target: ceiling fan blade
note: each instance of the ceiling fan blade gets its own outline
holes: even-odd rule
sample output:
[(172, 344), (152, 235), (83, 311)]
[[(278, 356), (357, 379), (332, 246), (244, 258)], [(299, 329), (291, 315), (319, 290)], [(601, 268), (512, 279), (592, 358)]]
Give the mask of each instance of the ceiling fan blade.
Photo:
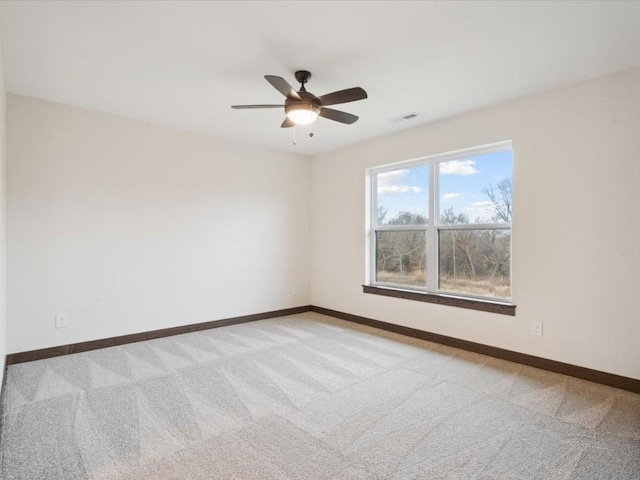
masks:
[(295, 123), (288, 117), (287, 116), (281, 125), (281, 128), (287, 128), (294, 127), (295, 125)]
[(283, 108), (284, 106), (285, 105), (267, 104), (263, 104), (261, 105), (235, 105), (231, 106), (231, 108), (236, 109), (253, 109), (272, 108)]
[(366, 91), (359, 87), (355, 87), (348, 89), (338, 91), (321, 96), (316, 99), (320, 102), (320, 106), (340, 104), (364, 99), (368, 98)]
[(359, 118), (358, 116), (348, 113), (341, 111), (336, 110), (322, 107), (320, 111), (319, 115), (325, 118), (346, 124), (352, 124), (356, 122)]
[(301, 100), (301, 97), (299, 95), (287, 81), (280, 77), (271, 75), (265, 75), (265, 78), (269, 83), (286, 97), (291, 100)]

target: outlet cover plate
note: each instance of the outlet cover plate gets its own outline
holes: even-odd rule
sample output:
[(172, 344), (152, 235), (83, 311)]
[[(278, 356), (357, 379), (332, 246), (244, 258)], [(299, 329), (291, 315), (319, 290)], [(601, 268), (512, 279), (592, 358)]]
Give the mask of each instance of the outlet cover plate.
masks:
[(58, 328), (66, 328), (68, 325), (68, 314), (56, 314), (55, 317), (55, 327)]
[(535, 336), (543, 336), (543, 322), (537, 321), (532, 321), (531, 324), (531, 334)]

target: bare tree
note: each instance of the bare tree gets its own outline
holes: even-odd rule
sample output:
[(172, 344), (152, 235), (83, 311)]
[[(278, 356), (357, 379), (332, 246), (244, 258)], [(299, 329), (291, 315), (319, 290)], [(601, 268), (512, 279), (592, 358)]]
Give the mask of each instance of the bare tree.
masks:
[[(475, 293), (508, 296), (510, 269), (510, 246), (511, 234), (508, 228), (502, 228), (484, 230), (481, 226), (487, 220), (477, 219), (480, 228), (465, 228), (470, 222), (468, 216), (463, 212), (457, 213), (450, 206), (440, 214), (440, 224), (451, 227), (439, 229), (439, 236), (436, 240), (439, 245), (440, 288)], [(386, 209), (379, 209), (378, 214), (379, 223), (391, 226), (403, 226), (398, 230), (380, 231), (377, 235), (377, 273), (389, 281), (405, 284), (424, 284), (426, 267), (426, 237), (424, 231), (411, 228), (429, 223), (426, 215), (409, 212), (399, 212), (390, 219)], [(492, 221), (496, 223), (510, 223), (512, 219), (512, 184), (510, 179), (505, 179), (495, 184), (491, 184), (482, 190), (488, 201), (487, 209), (491, 212)]]
[[(462, 238), (470, 236), (458, 230), (450, 230), (445, 232), (441, 233), (440, 244), (440, 267), (443, 273), (456, 276), (458, 268), (457, 250), (459, 249), (464, 254), (470, 268), (473, 269), (468, 247), (468, 238)], [(468, 224), (469, 222), (468, 216), (463, 212), (456, 214), (451, 206), (441, 213), (440, 222), (447, 225)]]
[[(407, 277), (402, 281), (411, 281), (409, 277), (416, 276), (416, 282), (420, 282), (419, 278), (424, 277), (426, 258), (425, 231), (415, 230), (399, 230), (397, 231), (384, 231), (378, 232), (376, 241), (377, 251), (377, 267), (378, 275), (398, 274)], [(388, 220), (387, 225), (400, 225), (409, 227), (413, 225), (422, 225), (427, 223), (427, 217), (423, 215), (409, 212), (400, 212)], [(386, 219), (387, 211), (379, 208), (378, 214), (379, 224)]]
[(492, 221), (510, 223), (512, 219), (512, 184), (511, 179), (505, 178), (495, 185), (491, 184), (486, 188), (485, 187), (482, 191), (488, 198), (491, 203), (487, 208), (492, 212), (493, 216)]
[(384, 222), (388, 213), (387, 209), (383, 207), (378, 207), (378, 213), (377, 224), (380, 225), (384, 224)]
[(451, 206), (450, 206), (441, 214), (440, 219), (440, 223), (452, 225), (453, 224), (468, 224), (469, 222), (468, 216), (463, 212), (456, 214)]

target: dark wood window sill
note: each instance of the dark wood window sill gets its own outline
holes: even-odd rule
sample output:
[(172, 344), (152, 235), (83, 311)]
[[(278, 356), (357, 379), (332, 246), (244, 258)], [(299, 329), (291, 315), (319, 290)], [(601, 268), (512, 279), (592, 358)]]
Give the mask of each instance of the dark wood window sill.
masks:
[(449, 296), (447, 295), (399, 289), (390, 287), (385, 287), (369, 285), (363, 285), (363, 292), (366, 293), (431, 303), (494, 313), (515, 316), (516, 306), (510, 303)]

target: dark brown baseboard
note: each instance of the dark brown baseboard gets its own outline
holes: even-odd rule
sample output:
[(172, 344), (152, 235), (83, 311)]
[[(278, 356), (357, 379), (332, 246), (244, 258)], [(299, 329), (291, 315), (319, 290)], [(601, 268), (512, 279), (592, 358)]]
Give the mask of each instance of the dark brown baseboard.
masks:
[(6, 355), (6, 365), (9, 365), (59, 356), (126, 344), (141, 341), (176, 335), (219, 327), (244, 323), (306, 312), (312, 310), (310, 305), (229, 318), (145, 332), (89, 341), (11, 354)]
[(317, 306), (308, 305), (298, 307), (181, 326), (66, 345), (6, 355), (6, 366), (14, 364), (125, 344), (186, 333), (306, 312), (310, 311), (408, 336), (510, 361), (606, 385), (640, 394), (640, 380), (578, 366), (460, 339), (381, 321)]
[(640, 393), (640, 380), (578, 366), (544, 358), (464, 340), (403, 326), (316, 306), (311, 306), (311, 311), (341, 319), (397, 333), (412, 337), (461, 349), (534, 367), (614, 387), (636, 393)]

